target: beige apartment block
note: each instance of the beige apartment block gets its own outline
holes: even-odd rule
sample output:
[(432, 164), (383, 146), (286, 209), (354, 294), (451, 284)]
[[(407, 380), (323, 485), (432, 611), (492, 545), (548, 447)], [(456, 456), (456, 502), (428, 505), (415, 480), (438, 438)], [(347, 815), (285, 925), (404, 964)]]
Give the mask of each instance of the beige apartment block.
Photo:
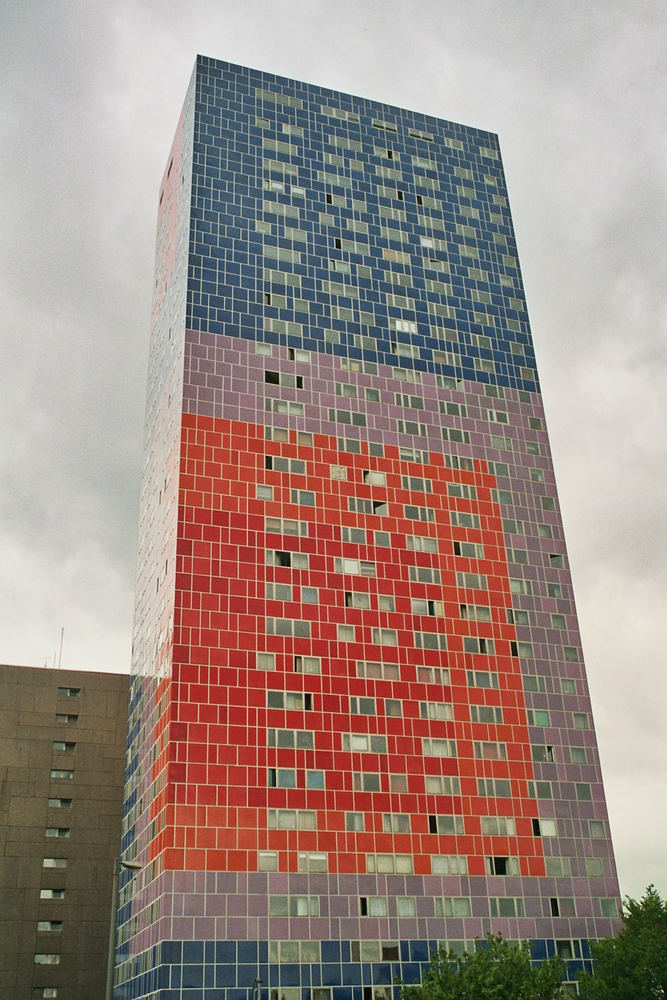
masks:
[(102, 1000), (105, 986), (114, 859), (119, 856), (129, 680), (125, 675), (0, 665), (0, 1000), (33, 1000), (50, 997), (59, 1000)]

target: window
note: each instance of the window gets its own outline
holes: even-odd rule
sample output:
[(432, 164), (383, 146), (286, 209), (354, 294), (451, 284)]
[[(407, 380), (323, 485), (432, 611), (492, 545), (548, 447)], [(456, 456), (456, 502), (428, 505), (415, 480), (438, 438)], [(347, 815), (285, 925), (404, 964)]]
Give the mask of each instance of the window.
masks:
[(308, 569), (308, 555), (303, 553), (274, 550), (266, 550), (266, 564), (272, 566), (290, 567), (296, 569)]
[(396, 901), (397, 907), (397, 915), (400, 917), (414, 917), (416, 914), (416, 902), (414, 897), (397, 897)]
[(404, 509), (405, 517), (408, 519), (430, 523), (435, 522), (435, 512), (433, 508), (411, 505), (405, 505)]
[(389, 775), (389, 790), (393, 793), (407, 793), (408, 788), (407, 774), (393, 773)]
[(486, 655), (493, 655), (495, 652), (495, 645), (494, 640), (475, 636), (463, 636), (463, 644), (464, 652), (471, 653), (478, 653)]
[(592, 877), (600, 877), (604, 875), (603, 866), (603, 860), (600, 858), (585, 858), (585, 871), (587, 876)]
[(341, 532), (342, 541), (357, 544), (366, 544), (366, 534), (365, 529), (343, 526)]
[(493, 672), (476, 670), (474, 671), (467, 671), (467, 686), (491, 689), (499, 689), (499, 683), (498, 674)]
[(459, 778), (445, 775), (426, 775), (424, 780), (426, 793), (436, 795), (460, 795), (460, 783)]
[(386, 473), (378, 471), (366, 470), (362, 473), (363, 482), (370, 485), (381, 486), (386, 486)]
[(570, 754), (571, 762), (575, 764), (587, 764), (587, 753), (585, 747), (576, 747), (572, 746), (570, 749)]
[(592, 792), (591, 785), (587, 783), (575, 783), (576, 798), (580, 801), (592, 801)]
[(447, 641), (445, 633), (415, 631), (414, 636), (414, 643), (417, 648), (436, 650), (447, 650)]
[(347, 607), (359, 609), (370, 609), (370, 596), (368, 593), (358, 592), (351, 592), (347, 591), (345, 594), (345, 606)]
[(270, 728), (267, 732), (267, 746), (274, 747), (294, 749), (314, 749), (314, 735), (312, 731), (301, 731), (289, 729), (284, 730)]
[(383, 917), (387, 916), (387, 901), (385, 897), (360, 897), (360, 916)]
[(511, 782), (507, 779), (489, 778), (478, 779), (478, 795), (485, 797), (511, 797)]
[(497, 706), (475, 705), (470, 705), (470, 715), (471, 721), (475, 723), (492, 724), (502, 724), (503, 720), (502, 708)]
[(370, 661), (356, 661), (356, 675), (361, 678), (370, 679), (398, 680), (398, 668), (397, 664), (389, 663), (382, 663)]
[(49, 798), (47, 804), (49, 808), (71, 808), (72, 804), (72, 798), (53, 797), (55, 798)]
[(478, 543), (453, 541), (453, 550), (455, 555), (468, 558), (483, 559), (484, 557), (484, 549), (482, 545)]
[(66, 827), (60, 827), (56, 828), (45, 828), (45, 836), (48, 838), (58, 838), (62, 839), (69, 838), (70, 834), (70, 828)]
[(438, 553), (438, 548), (437, 539), (431, 538), (427, 536), (413, 535), (406, 535), (406, 542), (408, 551), (417, 551), (434, 553)]
[(431, 480), (412, 476), (402, 476), (402, 486), (404, 490), (431, 493), (432, 491), (432, 484)]
[(42, 863), (42, 868), (55, 869), (66, 869), (68, 862), (66, 858), (43, 858)]
[[(313, 491), (303, 490), (296, 490), (294, 489), (290, 491), (291, 503), (309, 506), (315, 506), (315, 494)], [(307, 532), (300, 531), (301, 534), (306, 534)]]
[(56, 723), (69, 724), (74, 724), (78, 722), (78, 715), (69, 713), (67, 714), (60, 713), (56, 713), (55, 719)]
[(34, 956), (34, 963), (40, 965), (59, 965), (61, 960), (60, 954), (49, 953), (36, 953)]
[(487, 875), (512, 876), (520, 874), (518, 857), (496, 856), (490, 856), (485, 858), (485, 866)]
[(466, 484), (452, 482), (448, 483), (447, 490), (449, 496), (453, 497), (471, 499), (477, 499), (477, 492), (476, 487)]
[(547, 763), (554, 763), (554, 757), (553, 746), (549, 745), (537, 744), (531, 746), (532, 758), (534, 762)]
[(446, 685), (450, 684), (450, 676), (448, 668), (442, 668), (426, 666), (417, 666), (417, 679), (420, 683)]
[(267, 772), (267, 787), (292, 788), (296, 788), (296, 772), (292, 769), (285, 769), (269, 768)]
[(348, 832), (363, 832), (365, 828), (365, 819), (363, 813), (353, 812), (348, 812), (345, 816), (345, 827)]
[(355, 631), (354, 626), (349, 625), (337, 624), (337, 640), (340, 642), (355, 642)]
[(433, 855), (431, 858), (431, 869), (433, 874), (449, 874), (453, 875), (460, 874), (468, 874), (468, 869), (467, 858), (464, 856), (448, 855)]
[(385, 813), (382, 818), (383, 822), (382, 830), (386, 833), (410, 833), (410, 818), (408, 814), (390, 813)]
[(416, 566), (409, 566), (409, 578), (411, 582), (430, 583), (440, 584), (440, 572), (430, 567)]
[(395, 601), (393, 596), (380, 594), (377, 599), (378, 603), (378, 610), (388, 612), (395, 612)]
[(267, 600), (286, 601), (292, 601), (292, 589), (291, 585), (278, 583), (266, 583), (266, 596)]
[(312, 830), (317, 829), (317, 815), (314, 811), (306, 810), (268, 809), (268, 829), (289, 829)]
[(615, 918), (619, 916), (619, 912), (618, 901), (614, 898), (600, 898), (600, 912), (603, 917)]
[(456, 835), (462, 835), (464, 832), (463, 817), (450, 815), (428, 815), (429, 833), (449, 836)]
[(573, 720), (574, 728), (582, 730), (589, 729), (590, 727), (588, 715), (587, 713), (578, 712), (574, 712), (572, 716)]
[(65, 888), (46, 888), (40, 890), (40, 899), (45, 900), (60, 900), (65, 898)]
[(442, 601), (435, 601), (418, 598), (413, 598), (411, 602), (412, 615), (419, 615), (444, 616), (444, 606)]
[(457, 572), (457, 583), (459, 587), (473, 589), (487, 590), (488, 588), (487, 576), (481, 574), (464, 572)]
[(556, 898), (552, 897), (550, 900), (550, 910), (552, 916), (571, 917), (575, 916), (575, 910), (574, 899), (571, 897), (560, 897)]
[(454, 719), (453, 706), (451, 703), (434, 702), (422, 702), (420, 705), (420, 717), (423, 719), (431, 719), (447, 721)]
[[(307, 522), (301, 522), (291, 519), (275, 517), (267, 517), (265, 523), (267, 533), (272, 533), (304, 537), (308, 537), (308, 526)], [(295, 500), (293, 496), (297, 493), (304, 493), (307, 491), (292, 491), (292, 503), (303, 502)]]
[(37, 932), (61, 932), (63, 927), (63, 921), (53, 920), (39, 920), (37, 923)]
[(528, 795), (533, 798), (542, 799), (552, 799), (553, 797), (551, 782), (547, 781), (528, 781), (527, 784)]
[(424, 756), (433, 757), (456, 757), (456, 744), (454, 740), (448, 739), (422, 738), (422, 752)]
[(471, 900), (467, 897), (445, 897), (445, 898), (435, 898), (435, 915), (439, 917), (451, 918), (454, 917), (467, 917), (471, 916)]
[(61, 697), (66, 697), (70, 698), (79, 697), (81, 689), (77, 687), (58, 687), (57, 694)]
[(480, 519), (479, 515), (460, 511), (452, 511), (450, 513), (451, 524), (454, 526), (470, 528), (480, 528)]
[(366, 857), (366, 869), (367, 873), (380, 873), (413, 874), (413, 860), (411, 855), (397, 854), (399, 855), (385, 854), (368, 854)]
[(571, 872), (570, 859), (561, 857), (552, 857), (545, 858), (545, 868), (547, 876), (554, 877), (558, 877), (569, 876)]
[(321, 658), (310, 656), (294, 656), (294, 671), (297, 672), (311, 674), (321, 674)]
[(370, 716), (376, 714), (375, 698), (351, 696), (350, 699), (350, 713)]
[(483, 816), (481, 819), (481, 834), (487, 836), (516, 836), (515, 822), (513, 818), (501, 816)]
[(526, 713), (527, 717), (528, 725), (538, 727), (546, 727), (550, 726), (550, 719), (549, 712), (545, 710), (532, 710), (528, 709)]
[(574, 695), (577, 693), (576, 684), (575, 680), (568, 678), (561, 678), (561, 690), (563, 694), (570, 695)]
[(396, 646), (397, 644), (397, 630), (389, 629), (373, 628), (372, 631), (372, 642), (377, 645)]
[(334, 560), (334, 572), (345, 575), (360, 575), (370, 577), (375, 577), (376, 573), (375, 563), (353, 559), (336, 557)]
[(460, 604), (459, 609), (460, 617), (465, 620), (470, 620), (486, 622), (491, 622), (491, 611), (489, 606), (466, 604)]
[(315, 917), (319, 916), (319, 897), (313, 896), (298, 896), (277, 895), (275, 896), (269, 896), (269, 916), (308, 916)]
[(298, 857), (298, 870), (301, 872), (324, 872), (328, 871), (328, 858), (326, 853), (320, 852), (299, 852)]
[(373, 792), (380, 791), (380, 776), (378, 773), (366, 772), (365, 773), (357, 772), (353, 774), (353, 787), (355, 791)]
[(519, 897), (499, 897), (499, 898), (489, 898), (489, 911), (491, 917), (524, 917), (524, 906), (523, 899)]
[(589, 834), (592, 839), (604, 839), (606, 835), (604, 822), (600, 820), (589, 820)]
[(541, 819), (533, 818), (532, 823), (533, 835), (536, 837), (554, 837), (557, 835), (556, 828), (556, 822), (552, 819)]
[(308, 621), (266, 617), (266, 634), (269, 635), (303, 637), (310, 637), (311, 623)]
[(564, 961), (582, 958), (581, 945), (579, 940), (571, 940), (556, 940), (556, 953), (559, 958)]

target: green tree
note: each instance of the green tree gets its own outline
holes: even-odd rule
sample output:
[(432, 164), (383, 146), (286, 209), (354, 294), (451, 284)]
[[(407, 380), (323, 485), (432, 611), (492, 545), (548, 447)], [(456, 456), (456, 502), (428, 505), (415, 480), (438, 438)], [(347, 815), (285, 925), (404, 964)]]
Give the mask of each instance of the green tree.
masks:
[(557, 958), (546, 961), (537, 967), (531, 967), (529, 943), (516, 944), (509, 942), (502, 937), (489, 934), (485, 942), (479, 942), (475, 952), (458, 955), (441, 949), (434, 955), (430, 966), (423, 975), (421, 984), (401, 985), (402, 1000), (555, 1000), (563, 995), (561, 989), (564, 972), (563, 963)]
[(618, 936), (591, 943), (591, 950), (594, 961), (594, 975), (584, 974), (580, 977), (580, 995), (587, 1000), (667, 1000), (667, 900), (663, 901), (653, 885), (649, 885), (642, 899), (638, 901), (629, 898), (624, 901), (623, 926)]

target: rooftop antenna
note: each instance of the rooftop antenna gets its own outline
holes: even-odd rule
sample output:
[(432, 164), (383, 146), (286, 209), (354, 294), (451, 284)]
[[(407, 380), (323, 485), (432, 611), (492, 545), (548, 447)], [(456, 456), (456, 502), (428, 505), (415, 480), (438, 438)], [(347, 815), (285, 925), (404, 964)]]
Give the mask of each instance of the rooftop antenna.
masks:
[[(58, 660), (58, 669), (61, 669), (62, 654), (64, 635), (64, 626), (62, 626), (61, 629), (60, 644)], [(55, 654), (54, 656), (54, 663), (55, 661)]]

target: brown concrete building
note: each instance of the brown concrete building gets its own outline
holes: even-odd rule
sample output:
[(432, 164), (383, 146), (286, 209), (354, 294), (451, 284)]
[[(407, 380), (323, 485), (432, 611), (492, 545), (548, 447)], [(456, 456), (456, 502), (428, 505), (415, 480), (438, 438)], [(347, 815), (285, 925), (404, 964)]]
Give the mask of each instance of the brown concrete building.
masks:
[(0, 666), (0, 1000), (35, 1000), (40, 997), (61, 1000), (102, 1000), (105, 988), (113, 861), (119, 855), (129, 679), (126, 675), (7, 666)]

